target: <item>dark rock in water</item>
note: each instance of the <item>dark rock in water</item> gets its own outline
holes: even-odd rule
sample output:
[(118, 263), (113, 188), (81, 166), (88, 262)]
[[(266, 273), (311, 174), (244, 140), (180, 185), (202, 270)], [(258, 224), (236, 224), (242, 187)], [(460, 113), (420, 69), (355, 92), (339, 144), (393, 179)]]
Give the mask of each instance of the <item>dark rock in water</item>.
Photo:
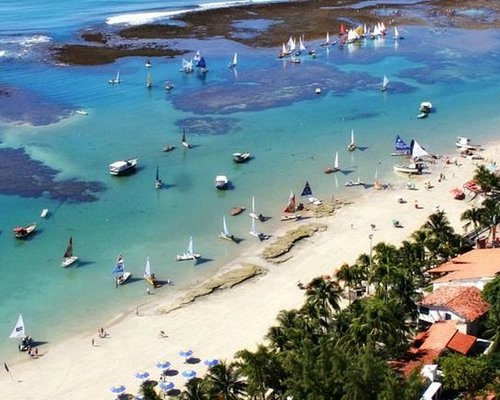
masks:
[(237, 119), (233, 118), (215, 118), (208, 117), (204, 118), (187, 118), (179, 120), (175, 123), (182, 129), (186, 129), (190, 134), (206, 135), (213, 135), (228, 134), (237, 129)]
[(27, 91), (23, 89), (11, 86), (0, 86), (0, 120), (7, 123), (24, 124), (29, 124), (34, 126), (47, 125), (58, 122), (60, 120), (69, 117), (72, 111), (72, 106), (65, 104), (57, 104), (45, 98), (34, 92)]
[(59, 172), (45, 165), (39, 161), (31, 159), (24, 149), (2, 148), (0, 151), (0, 193), (6, 195), (15, 195), (23, 197), (34, 198), (45, 196), (56, 200), (74, 202), (92, 202), (98, 200), (97, 193), (105, 190), (105, 186), (100, 182), (85, 182), (74, 179), (64, 180), (55, 180), (56, 176)]

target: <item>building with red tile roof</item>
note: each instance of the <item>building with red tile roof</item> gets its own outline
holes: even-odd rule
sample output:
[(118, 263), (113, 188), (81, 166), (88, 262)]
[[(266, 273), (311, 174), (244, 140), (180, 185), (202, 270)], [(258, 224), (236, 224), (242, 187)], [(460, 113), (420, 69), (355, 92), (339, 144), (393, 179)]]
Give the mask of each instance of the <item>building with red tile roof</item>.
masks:
[(407, 354), (407, 357), (394, 363), (397, 368), (406, 375), (409, 375), (412, 371), (425, 365), (434, 364), (438, 358), (446, 349), (466, 355), (471, 351), (477, 340), (476, 336), (466, 335), (458, 331), (457, 321), (447, 320), (449, 321), (439, 321), (433, 324), (427, 331), (419, 333), (415, 338)]
[(489, 249), (474, 249), (468, 252), (458, 256), (447, 262), (426, 272), (436, 277), (433, 281), (433, 286), (434, 290), (443, 286), (474, 286), (482, 290), (487, 283), (494, 279), (496, 275), (500, 274), (500, 248), (493, 248)]
[(490, 308), (490, 305), (482, 299), (481, 292), (477, 287), (451, 286), (443, 286), (426, 296), (418, 303), (419, 309), (419, 319), (431, 323), (443, 320), (453, 320), (457, 322), (460, 330), (465, 333), (476, 333), (480, 321)]

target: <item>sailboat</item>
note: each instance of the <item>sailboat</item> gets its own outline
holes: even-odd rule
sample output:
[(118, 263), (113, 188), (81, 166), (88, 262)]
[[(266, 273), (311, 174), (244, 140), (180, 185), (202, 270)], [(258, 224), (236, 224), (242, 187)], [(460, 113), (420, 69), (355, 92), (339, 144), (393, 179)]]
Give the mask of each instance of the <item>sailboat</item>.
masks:
[(328, 46), (330, 45), (330, 41), (329, 32), (326, 33), (325, 41), (320, 45), (323, 46)]
[(237, 53), (235, 52), (232, 60), (228, 65), (229, 68), (233, 68), (237, 66)]
[(354, 132), (355, 131), (351, 130), (351, 138), (350, 142), (347, 147), (348, 151), (354, 151), (356, 148), (356, 146), (354, 138)]
[(192, 145), (188, 143), (186, 134), (186, 130), (184, 129), (183, 128), (183, 133), (181, 141), (182, 145), (187, 148), (191, 148), (192, 146)]
[(111, 84), (117, 84), (121, 83), (120, 74), (120, 73), (121, 72), (117, 71), (116, 77), (109, 80), (108, 83)]
[(198, 62), (200, 61), (202, 57), (201, 56), (201, 52), (198, 50), (195, 54), (194, 58), (193, 56), (193, 61)]
[(23, 314), (19, 314), (17, 322), (10, 335), (9, 338), (21, 338), (21, 343), (19, 343), (18, 348), (21, 351), (27, 351), (30, 346), (31, 348), (33, 341), (31, 337), (26, 335), (24, 321), (22, 315)]
[(188, 74), (193, 72), (194, 71), (193, 64), (193, 60), (187, 61), (189, 60), (183, 59), (182, 60), (182, 67), (180, 71), (185, 73)]
[(61, 266), (65, 268), (70, 266), (78, 260), (78, 257), (73, 255), (73, 240), (70, 236), (67, 248), (63, 256), (63, 260), (61, 264)]
[(309, 201), (310, 202), (316, 205), (318, 205), (322, 204), (322, 201), (314, 197), (310, 185), (308, 181), (306, 181), (304, 188), (301, 194), (301, 196), (307, 196)]
[(251, 220), (251, 228), (249, 232), (250, 235), (260, 240), (261, 241), (266, 240), (270, 238), (270, 235), (265, 234), (257, 231), (256, 226), (256, 221), (253, 217)]
[(151, 74), (152, 73), (148, 72), (146, 82), (146, 87), (149, 89), (153, 87), (153, 83)]
[(131, 273), (125, 270), (124, 257), (120, 254), (118, 257), (116, 264), (112, 272), (115, 276), (115, 281), (117, 285), (121, 285), (125, 283), (132, 275)]
[(220, 231), (219, 238), (231, 241), (234, 241), (234, 235), (230, 234), (229, 230), (228, 230), (226, 221), (225, 216), (224, 214), (223, 217), (223, 229), (221, 233)]
[(297, 56), (301, 55), (301, 54), (307, 50), (304, 44), (302, 37), (300, 37), (299, 40), (299, 48), (297, 52), (296, 53)]
[(150, 59), (147, 59), (145, 63), (145, 67), (147, 68), (151, 68), (152, 67), (152, 63), (151, 63)]
[(390, 155), (395, 156), (409, 156), (411, 153), (411, 147), (398, 135), (397, 134), (395, 141), (395, 151)]
[(429, 156), (429, 153), (424, 149), (413, 139), (410, 144), (411, 152), (411, 157), (412, 161), (408, 164), (395, 164), (392, 169), (396, 172), (406, 173), (410, 175), (415, 174), (422, 174), (422, 172), (426, 167), (425, 163), (422, 160), (423, 157)]
[(296, 220), (300, 218), (300, 215), (295, 214), (296, 208), (296, 198), (293, 192), (291, 191), (287, 205), (284, 210), (285, 215), (281, 216), (281, 220), (284, 221), (292, 220)]
[(394, 28), (394, 35), (393, 39), (395, 40), (399, 40), (405, 38), (400, 35), (398, 30), (396, 26)]
[(336, 152), (335, 155), (334, 166), (332, 167), (327, 167), (324, 169), (324, 173), (328, 174), (340, 171), (339, 164), (338, 152)]
[(201, 255), (194, 252), (193, 244), (193, 240), (192, 235), (189, 240), (189, 242), (188, 247), (186, 252), (176, 257), (177, 261), (194, 260), (195, 260), (201, 257)]
[(196, 65), (197, 68), (200, 68), (200, 72), (202, 73), (206, 73), (208, 70), (206, 66), (206, 62), (204, 58), (205, 57), (201, 57), (201, 58)]
[(255, 198), (253, 195), (252, 200), (252, 210), (249, 214), (249, 216), (253, 219), (263, 221), (264, 219), (263, 215), (259, 213), (258, 215), (255, 211)]
[(151, 272), (153, 271), (151, 269), (149, 257), (147, 257), (147, 259), (145, 267), (144, 277), (147, 283), (151, 285), (155, 288), (160, 287), (161, 285), (156, 279), (155, 274)]
[(159, 167), (157, 164), (156, 172), (156, 176), (155, 185), (156, 189), (160, 189), (162, 186), (162, 181), (159, 177)]
[(387, 90), (387, 86), (389, 82), (389, 81), (385, 75), (384, 75), (381, 88), (380, 90), (383, 92), (385, 92)]

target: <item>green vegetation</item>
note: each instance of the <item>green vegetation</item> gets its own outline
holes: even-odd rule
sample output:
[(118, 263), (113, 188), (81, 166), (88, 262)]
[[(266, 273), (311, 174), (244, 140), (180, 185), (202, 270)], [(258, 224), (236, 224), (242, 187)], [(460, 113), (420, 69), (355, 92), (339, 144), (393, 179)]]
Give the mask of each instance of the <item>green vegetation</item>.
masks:
[[(424, 226), (412, 236), (413, 240), (403, 242), (399, 248), (385, 243), (378, 243), (372, 249), (372, 254), (361, 254), (353, 265), (343, 264), (339, 269), (335, 278), (319, 277), (306, 284), (304, 305), (298, 310), (282, 310), (277, 317), (277, 325), (269, 328), (265, 344), (260, 344), (255, 351), (243, 350), (236, 353), (234, 362), (211, 367), (205, 378), (192, 379), (180, 397), (185, 400), (224, 399), (285, 399), (290, 398), (302, 400), (365, 400), (420, 399), (423, 382), (417, 372), (406, 378), (390, 367), (389, 362), (404, 355), (415, 332), (417, 312), (415, 302), (420, 298), (417, 291), (428, 285), (424, 272), (430, 267), (470, 249), (470, 245), (454, 232), (443, 212), (432, 214)], [(352, 299), (353, 288), (357, 293), (365, 288), (369, 289), (370, 295)], [(340, 299), (347, 292), (350, 302), (349, 306), (341, 310)]]

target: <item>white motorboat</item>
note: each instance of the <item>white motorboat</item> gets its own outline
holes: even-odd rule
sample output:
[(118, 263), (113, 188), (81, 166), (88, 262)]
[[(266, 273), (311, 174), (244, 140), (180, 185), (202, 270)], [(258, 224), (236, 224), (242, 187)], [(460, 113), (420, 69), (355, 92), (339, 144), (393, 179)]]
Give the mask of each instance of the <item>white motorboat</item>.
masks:
[(75, 111), (77, 114), (84, 115), (88, 115), (88, 112), (85, 110), (77, 110)]
[(193, 239), (191, 236), (190, 238), (187, 250), (184, 254), (177, 255), (176, 260), (178, 261), (195, 260), (201, 257), (201, 255), (196, 253), (194, 253), (193, 243)]
[(48, 216), (49, 210), (48, 208), (44, 208), (41, 212), (40, 217), (42, 218), (46, 218)]
[(116, 176), (129, 174), (130, 173), (135, 170), (138, 160), (137, 158), (133, 158), (135, 159), (122, 160), (114, 162), (113, 163), (109, 165), (109, 173)]
[(420, 111), (424, 113), (431, 113), (433, 107), (431, 102), (425, 101), (420, 104)]
[(64, 269), (72, 265), (77, 261), (78, 261), (78, 257), (74, 255), (73, 254), (73, 240), (70, 236), (69, 241), (66, 250), (63, 256), (63, 260), (62, 260), (61, 265)]
[(215, 185), (216, 189), (221, 190), (227, 190), (229, 185), (229, 181), (226, 175), (217, 175), (215, 179)]
[(412, 162), (408, 164), (397, 164), (393, 166), (394, 171), (397, 172), (409, 174), (422, 174), (422, 172), (425, 168), (425, 164), (422, 162)]

